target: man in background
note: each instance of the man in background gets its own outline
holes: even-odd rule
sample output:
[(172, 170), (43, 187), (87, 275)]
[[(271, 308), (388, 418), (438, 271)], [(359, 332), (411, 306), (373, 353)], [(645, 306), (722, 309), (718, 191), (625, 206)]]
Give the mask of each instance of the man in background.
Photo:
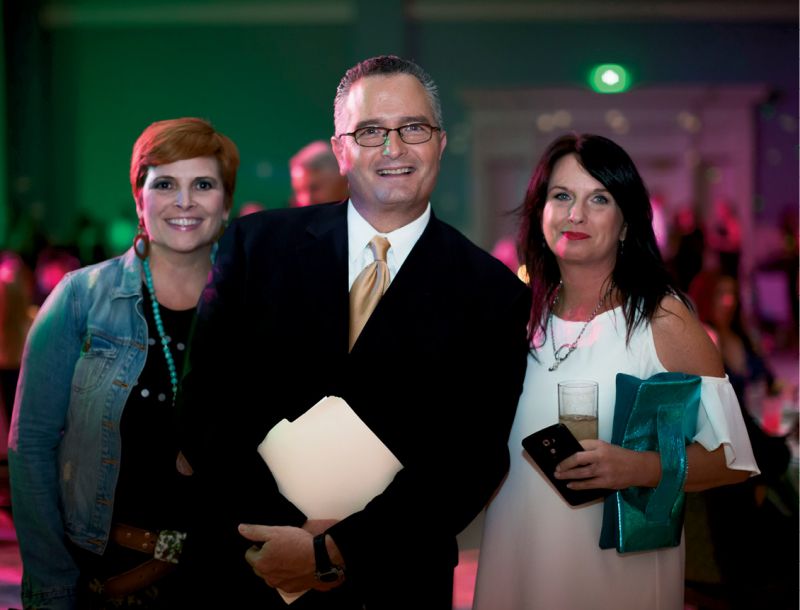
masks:
[(289, 164), (293, 194), (291, 207), (303, 207), (323, 203), (343, 201), (348, 198), (348, 179), (340, 174), (338, 165), (329, 143), (321, 140), (310, 143), (303, 147), (290, 159)]

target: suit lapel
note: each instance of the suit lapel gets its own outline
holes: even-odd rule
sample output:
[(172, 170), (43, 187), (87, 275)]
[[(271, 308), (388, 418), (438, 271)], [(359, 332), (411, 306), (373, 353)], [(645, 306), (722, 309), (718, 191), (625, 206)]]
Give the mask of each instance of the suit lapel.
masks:
[(296, 261), (302, 277), (296, 285), (303, 297), (298, 302), (306, 303), (309, 309), (305, 314), (309, 324), (318, 329), (318, 345), (335, 347), (332, 351), (347, 351), (349, 310), (346, 202), (333, 206), (325, 206), (312, 219), (306, 229), (305, 238), (296, 251)]

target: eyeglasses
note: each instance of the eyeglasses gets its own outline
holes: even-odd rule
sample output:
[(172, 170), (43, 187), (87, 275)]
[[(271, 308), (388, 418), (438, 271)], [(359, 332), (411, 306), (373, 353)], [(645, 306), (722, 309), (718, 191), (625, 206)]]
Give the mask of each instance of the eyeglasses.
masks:
[(389, 128), (373, 126), (364, 127), (348, 133), (338, 134), (337, 137), (352, 136), (357, 144), (364, 147), (378, 147), (383, 145), (387, 142), (390, 132), (397, 131), (400, 138), (404, 143), (411, 144), (421, 144), (430, 141), (434, 131), (441, 131), (440, 127), (433, 126), (423, 123), (412, 123), (395, 128)]

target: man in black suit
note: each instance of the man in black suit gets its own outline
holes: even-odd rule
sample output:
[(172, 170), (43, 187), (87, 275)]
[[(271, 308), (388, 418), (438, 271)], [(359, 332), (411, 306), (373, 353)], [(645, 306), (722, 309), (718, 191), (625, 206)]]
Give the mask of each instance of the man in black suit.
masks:
[[(183, 418), (187, 434), (185, 451), (199, 478), (216, 497), (205, 523), (201, 544), (217, 558), (207, 563), (230, 603), (263, 609), (286, 607), (273, 587), (289, 592), (309, 589), (291, 608), (418, 608), (451, 610), (457, 534), (481, 511), (508, 468), (507, 439), (523, 380), (527, 354), (526, 327), (530, 303), (528, 289), (503, 265), (432, 214), (430, 202), (446, 142), (437, 90), (429, 76), (416, 64), (391, 55), (364, 60), (348, 71), (338, 87), (334, 114), (336, 134), (331, 140), (341, 171), (350, 182), (350, 201), (259, 213), (234, 221), (221, 241), (215, 271), (199, 305), (196, 331), (183, 384)], [(404, 466), (384, 490), (359, 511), (337, 522), (310, 520), (278, 492), (277, 484), (255, 448), (280, 419), (294, 420), (325, 396), (341, 396)], [(376, 234), (388, 239), (388, 287), (351, 348), (349, 289), (376, 252), (368, 244)]]

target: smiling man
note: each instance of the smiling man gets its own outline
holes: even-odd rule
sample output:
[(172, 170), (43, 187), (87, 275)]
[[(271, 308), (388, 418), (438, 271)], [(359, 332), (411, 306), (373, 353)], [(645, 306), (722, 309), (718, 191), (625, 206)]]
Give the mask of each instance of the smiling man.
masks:
[[(217, 573), (203, 582), (225, 588), (219, 595), (228, 606), (285, 608), (276, 588), (287, 592), (307, 590), (292, 608), (347, 609), (403, 608), (452, 609), (453, 570), (457, 561), (456, 535), (479, 513), (503, 477), (509, 461), (506, 443), (523, 379), (527, 356), (526, 325), (530, 302), (528, 289), (502, 264), (434, 216), (430, 201), (447, 141), (437, 90), (431, 78), (415, 63), (390, 55), (367, 59), (347, 71), (338, 88), (334, 106), (335, 135), (330, 139), (341, 171), (351, 184), (348, 202), (274, 211), (235, 220), (223, 238), (213, 276), (198, 310), (198, 321), (183, 393), (183, 418), (187, 433), (186, 453), (198, 476), (223, 503), (207, 519), (205, 568)], [(342, 397), (403, 466), (387, 486), (360, 510), (340, 519), (311, 520), (279, 493), (275, 479), (255, 450), (270, 429), (282, 419), (294, 420), (327, 395)]]

